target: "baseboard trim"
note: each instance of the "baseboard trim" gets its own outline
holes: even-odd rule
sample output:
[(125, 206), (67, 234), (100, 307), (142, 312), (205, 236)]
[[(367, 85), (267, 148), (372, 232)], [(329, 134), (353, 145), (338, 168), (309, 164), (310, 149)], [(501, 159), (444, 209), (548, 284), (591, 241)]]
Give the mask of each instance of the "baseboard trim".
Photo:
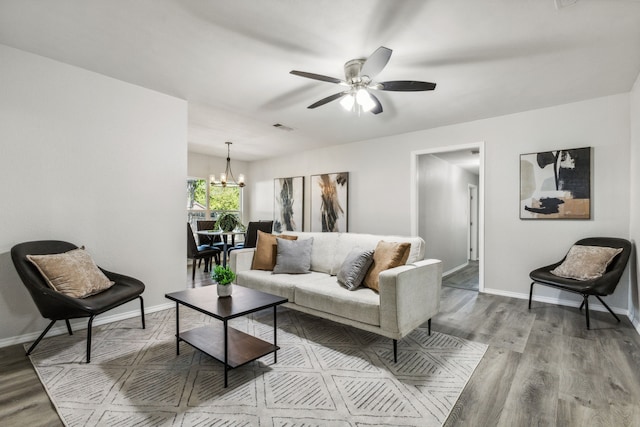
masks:
[(467, 262), (454, 268), (442, 273), (442, 277), (446, 277), (454, 273), (463, 269), (469, 265), (469, 264), (468, 260)]
[[(99, 316), (94, 319), (93, 325), (97, 326), (135, 317), (140, 316), (140, 309), (134, 309), (129, 311), (117, 314), (103, 316)], [(0, 348), (33, 341), (40, 335), (42, 331), (11, 337), (0, 339)], [(68, 333), (64, 321), (60, 321), (47, 333), (46, 337), (49, 337)], [(174, 307), (174, 303), (169, 302), (145, 308), (145, 314), (148, 314)], [(72, 322), (73, 330), (82, 330), (87, 328), (88, 317), (84, 321), (80, 319), (76, 322)]]
[[(575, 301), (566, 299), (533, 295), (532, 301), (541, 302), (570, 307), (579, 307), (581, 303), (580, 301)], [(510, 297), (529, 301), (529, 294), (524, 294), (488, 288), (485, 288), (483, 292), (489, 294)], [(608, 312), (608, 310), (602, 304), (596, 303), (592, 303), (590, 298), (589, 303), (589, 309), (597, 311)], [(631, 320), (630, 314), (629, 310), (616, 307), (610, 307), (617, 314), (625, 315)]]

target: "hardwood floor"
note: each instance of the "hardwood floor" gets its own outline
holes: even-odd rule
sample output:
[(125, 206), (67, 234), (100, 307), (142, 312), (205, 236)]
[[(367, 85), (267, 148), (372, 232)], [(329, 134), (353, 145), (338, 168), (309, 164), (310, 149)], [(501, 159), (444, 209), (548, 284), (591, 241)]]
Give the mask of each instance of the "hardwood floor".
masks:
[(479, 265), (478, 261), (469, 261), (469, 264), (463, 268), (447, 276), (442, 278), (442, 285), (462, 289), (473, 290), (478, 291), (479, 287)]
[[(450, 426), (640, 426), (640, 337), (625, 317), (619, 325), (609, 313), (591, 311), (592, 330), (586, 330), (583, 312), (576, 309), (535, 302), (531, 310), (527, 310), (527, 301), (443, 286), (441, 311), (432, 321), (433, 330), (488, 344), (489, 349), (459, 399), (445, 425)], [(16, 345), (0, 349), (0, 425), (62, 426), (21, 345)], [(188, 287), (208, 285), (211, 279), (199, 269), (194, 283), (188, 270), (186, 283)]]

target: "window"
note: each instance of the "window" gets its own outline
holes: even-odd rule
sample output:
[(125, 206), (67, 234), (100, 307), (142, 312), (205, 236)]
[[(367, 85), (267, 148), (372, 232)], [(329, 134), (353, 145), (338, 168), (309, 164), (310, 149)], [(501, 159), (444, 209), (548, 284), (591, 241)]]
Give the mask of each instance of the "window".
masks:
[(242, 219), (242, 188), (235, 186), (229, 186), (225, 187), (209, 185), (206, 179), (190, 178), (187, 181), (187, 219), (195, 231), (197, 229), (197, 220), (216, 219), (219, 213), (224, 212), (230, 212), (235, 213)]

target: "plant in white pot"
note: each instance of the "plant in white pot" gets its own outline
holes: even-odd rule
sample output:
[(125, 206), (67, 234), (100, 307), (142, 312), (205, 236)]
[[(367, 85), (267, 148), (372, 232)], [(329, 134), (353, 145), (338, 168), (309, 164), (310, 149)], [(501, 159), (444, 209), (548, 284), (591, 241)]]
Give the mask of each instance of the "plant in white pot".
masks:
[(219, 297), (229, 297), (232, 293), (232, 284), (236, 276), (234, 272), (228, 267), (224, 267), (218, 264), (214, 269), (211, 276), (213, 280), (217, 282), (217, 292)]

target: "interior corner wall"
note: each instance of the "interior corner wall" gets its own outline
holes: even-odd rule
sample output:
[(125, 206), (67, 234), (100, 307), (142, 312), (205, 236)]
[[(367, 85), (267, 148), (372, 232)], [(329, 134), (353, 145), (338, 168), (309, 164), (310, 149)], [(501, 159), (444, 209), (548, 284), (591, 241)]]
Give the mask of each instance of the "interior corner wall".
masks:
[(629, 309), (636, 327), (640, 332), (640, 276), (638, 266), (640, 262), (640, 256), (638, 250), (638, 245), (640, 241), (640, 126), (640, 75), (639, 75), (630, 94), (630, 127), (631, 131), (630, 138), (630, 198), (630, 238), (634, 246), (634, 254), (630, 261), (630, 305)]
[(441, 243), (437, 246), (427, 245), (424, 258), (437, 258), (442, 260), (443, 269), (445, 273), (459, 268), (467, 264), (469, 259), (468, 245), (469, 215), (468, 184), (479, 185), (478, 176), (435, 156), (431, 154), (419, 155), (417, 160), (418, 182), (418, 235), (426, 241), (437, 241)]
[[(0, 342), (6, 344), (22, 336), (41, 332), (48, 322), (42, 318), (13, 267), (9, 253), (12, 246), (23, 241), (57, 239), (84, 245), (99, 265), (109, 270), (136, 277), (145, 283), (145, 304), (147, 308), (167, 303), (164, 293), (184, 287), (186, 242), (184, 238), (184, 195), (187, 159), (187, 102), (182, 100), (0, 44), (0, 193), (0, 316)], [(138, 310), (140, 306), (136, 300), (109, 312), (115, 315)], [(86, 319), (79, 321), (86, 328)]]
[[(251, 163), (251, 218), (273, 216), (273, 177), (305, 176), (305, 230), (309, 223), (309, 176), (314, 174), (346, 171), (350, 172), (349, 193), (349, 232), (410, 235), (411, 231), (410, 193), (415, 178), (410, 176), (412, 151), (481, 142), (485, 143), (484, 184), (485, 190), (484, 251), (485, 291), (528, 298), (529, 283), (528, 275), (531, 270), (561, 259), (572, 244), (582, 237), (603, 235), (619, 237), (629, 237), (629, 208), (630, 146), (629, 94), (625, 93), (568, 104), (410, 133), (345, 144)], [(592, 220), (519, 220), (519, 154), (588, 146), (593, 147), (592, 192)], [(628, 275), (607, 300), (611, 306), (624, 311), (628, 309)], [(535, 292), (539, 296), (577, 301), (576, 296), (540, 286)], [(437, 250), (441, 242), (429, 240), (426, 245)]]

